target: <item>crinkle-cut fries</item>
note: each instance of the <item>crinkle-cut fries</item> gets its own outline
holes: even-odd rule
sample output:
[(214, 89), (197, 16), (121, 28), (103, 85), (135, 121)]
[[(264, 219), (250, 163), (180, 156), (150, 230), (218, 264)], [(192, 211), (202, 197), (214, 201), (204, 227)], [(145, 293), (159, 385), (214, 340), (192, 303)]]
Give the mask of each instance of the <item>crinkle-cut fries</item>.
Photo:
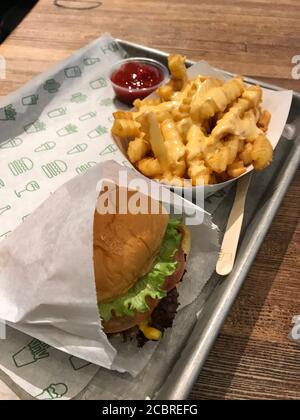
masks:
[(246, 86), (240, 76), (225, 82), (211, 77), (199, 75), (192, 79), (188, 79), (185, 63), (185, 57), (178, 55), (169, 55), (168, 62), (171, 77), (168, 83), (158, 88), (156, 96), (142, 100), (135, 100), (133, 111), (119, 111), (114, 113), (114, 122), (111, 133), (119, 139), (129, 141), (127, 153), (129, 159), (136, 168), (146, 176), (171, 185), (183, 186), (185, 179), (190, 179), (193, 186), (218, 183), (237, 177), (246, 172), (246, 167), (251, 164), (259, 171), (271, 164), (273, 153), (272, 147), (266, 135), (271, 117), (270, 112), (261, 109), (262, 89), (258, 86)]

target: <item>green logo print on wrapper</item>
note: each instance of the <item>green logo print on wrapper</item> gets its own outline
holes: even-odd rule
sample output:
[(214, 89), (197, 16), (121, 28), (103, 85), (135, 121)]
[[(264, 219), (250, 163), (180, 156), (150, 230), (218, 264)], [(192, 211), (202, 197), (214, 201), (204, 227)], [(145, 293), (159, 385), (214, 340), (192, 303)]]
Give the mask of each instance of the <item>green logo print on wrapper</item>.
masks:
[(6, 206), (0, 208), (0, 216), (10, 210), (11, 210), (11, 206), (10, 205), (6, 205)]
[(29, 181), (31, 182), (27, 183), (24, 189), (19, 191), (14, 191), (16, 196), (19, 198), (21, 198), (24, 193), (29, 192), (31, 193), (36, 191), (40, 189), (40, 187), (37, 181)]
[(84, 60), (83, 61), (86, 66), (88, 66), (96, 64), (96, 63), (101, 61), (99, 57), (87, 57), (89, 58), (84, 58)]
[(60, 107), (55, 109), (54, 109), (48, 112), (47, 114), (49, 118), (56, 118), (61, 116), (66, 115), (66, 107)]
[(98, 162), (91, 161), (86, 163), (85, 163), (76, 168), (76, 172), (77, 174), (81, 174), (85, 172), (92, 167), (98, 164), (96, 163)]
[(0, 238), (6, 237), (13, 231), (8, 231), (4, 233), (0, 233)]
[(82, 73), (80, 67), (76, 65), (76, 66), (69, 67), (65, 69), (64, 70), (65, 76), (68, 78), (72, 78), (81, 77)]
[(68, 388), (66, 384), (64, 383), (58, 383), (54, 384), (51, 384), (46, 388), (39, 394), (34, 397), (38, 399), (41, 400), (55, 400), (60, 399), (68, 392)]
[(33, 169), (34, 165), (32, 160), (26, 157), (25, 157), (9, 162), (8, 167), (13, 175), (16, 176), (18, 176)]
[(219, 191), (209, 197), (205, 199), (207, 203), (211, 204), (213, 202), (214, 198), (221, 198), (225, 196), (226, 194), (226, 192), (222, 190), (220, 191)]
[(49, 93), (57, 93), (59, 91), (61, 84), (54, 79), (48, 79), (43, 86), (44, 90), (45, 90)]
[(42, 121), (38, 119), (37, 120), (24, 126), (24, 130), (25, 130), (27, 134), (35, 133), (46, 130), (46, 124)]
[(25, 346), (18, 351), (12, 356), (14, 363), (17, 368), (21, 368), (32, 364), (37, 362), (50, 356), (48, 349), (51, 347), (37, 339), (34, 339)]
[(64, 173), (67, 171), (68, 168), (67, 163), (61, 160), (56, 160), (54, 161), (53, 161), (41, 166), (41, 168), (45, 174), (49, 179), (51, 179)]
[(98, 89), (102, 88), (107, 87), (107, 82), (105, 78), (103, 77), (99, 77), (99, 78), (90, 82), (90, 85), (92, 89)]
[(104, 107), (112, 106), (113, 104), (113, 99), (111, 98), (105, 98), (100, 101), (100, 106), (106, 106)]
[(79, 117), (80, 122), (81, 121), (85, 121), (93, 118), (96, 117), (97, 113), (95, 112), (91, 112), (84, 114)]
[(14, 107), (11, 104), (4, 107), (0, 108), (0, 120), (2, 121), (15, 120), (16, 118), (17, 113)]
[(56, 142), (52, 141), (48, 141), (48, 142), (43, 143), (35, 149), (33, 150), (37, 153), (40, 152), (49, 151), (55, 148), (56, 146)]
[(72, 94), (70, 101), (73, 103), (82, 103), (86, 101), (87, 99), (87, 95), (84, 94), (80, 92), (79, 92)]
[(102, 150), (99, 154), (101, 156), (102, 156), (116, 152), (118, 149), (116, 145), (112, 144), (109, 145)]
[(22, 221), (23, 223), (26, 219), (26, 218), (30, 216), (30, 214), (27, 214), (22, 217)]
[(0, 189), (5, 187), (5, 183), (4, 182), (1, 178), (0, 180)]
[(70, 135), (76, 133), (78, 131), (78, 127), (76, 125), (72, 124), (69, 124), (64, 127), (60, 129), (56, 132), (58, 136), (62, 137)]
[(74, 356), (70, 356), (69, 359), (69, 361), (73, 369), (76, 371), (80, 370), (90, 365), (91, 365), (91, 363), (87, 361), (80, 359)]
[(86, 143), (81, 143), (83, 144), (78, 144), (76, 145), (66, 153), (69, 155), (73, 155), (76, 154), (81, 153), (87, 150), (88, 146)]
[(31, 94), (33, 95), (26, 96), (22, 98), (22, 103), (24, 106), (35, 105), (37, 104), (39, 96), (35, 94)]
[(105, 127), (100, 125), (93, 130), (88, 133), (88, 137), (91, 139), (101, 136), (104, 134), (106, 134), (108, 131), (109, 130)]
[(104, 54), (106, 54), (108, 52), (114, 52), (112, 53), (119, 51), (119, 47), (117, 43), (118, 42), (112, 41), (110, 42), (105, 46), (101, 48)]
[(132, 166), (129, 162), (128, 160), (124, 160), (122, 161), (122, 165), (123, 165), (127, 167), (132, 168)]
[(23, 140), (19, 138), (12, 138), (0, 143), (0, 149), (7, 149), (14, 148), (20, 146), (23, 142)]

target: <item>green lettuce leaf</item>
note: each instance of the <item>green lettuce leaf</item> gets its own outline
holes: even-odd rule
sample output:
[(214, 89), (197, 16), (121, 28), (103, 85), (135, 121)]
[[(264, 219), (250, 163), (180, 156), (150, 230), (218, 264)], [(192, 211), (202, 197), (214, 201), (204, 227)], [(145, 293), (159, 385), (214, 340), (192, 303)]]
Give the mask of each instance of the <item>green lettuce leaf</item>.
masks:
[(181, 234), (178, 230), (178, 227), (181, 223), (181, 219), (170, 219), (168, 224), (163, 242), (159, 253), (152, 269), (149, 273), (137, 281), (135, 285), (125, 294), (121, 296), (112, 302), (99, 304), (99, 310), (102, 320), (107, 321), (115, 314), (117, 316), (133, 316), (136, 311), (141, 312), (146, 312), (149, 308), (146, 302), (146, 297), (151, 297), (155, 299), (161, 299), (166, 296), (166, 292), (161, 289), (162, 286), (166, 277), (172, 275), (176, 270), (178, 265), (178, 261), (174, 261), (174, 256), (179, 248), (181, 241)]

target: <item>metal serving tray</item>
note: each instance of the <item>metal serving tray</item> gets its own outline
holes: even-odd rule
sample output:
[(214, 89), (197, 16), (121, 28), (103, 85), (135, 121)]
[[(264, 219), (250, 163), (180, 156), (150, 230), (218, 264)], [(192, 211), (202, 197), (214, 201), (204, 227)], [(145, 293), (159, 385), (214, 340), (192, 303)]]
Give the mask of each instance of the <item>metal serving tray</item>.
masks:
[[(288, 120), (290, 131), (295, 133), (293, 141), (282, 137), (277, 147), (272, 165), (261, 173), (255, 173), (252, 178), (247, 198), (244, 221), (235, 265), (231, 274), (225, 278), (213, 274), (195, 304), (190, 313), (194, 314), (199, 310), (198, 317), (195, 322), (188, 325), (182, 325), (182, 336), (180, 342), (175, 342), (173, 348), (165, 348), (162, 340), (160, 353), (155, 353), (146, 368), (137, 378), (132, 378), (128, 375), (100, 368), (98, 373), (85, 390), (76, 399), (143, 399), (148, 398), (161, 400), (166, 399), (183, 399), (187, 398), (192, 387), (195, 382), (213, 344), (232, 305), (235, 300), (284, 196), (300, 162), (300, 94), (294, 93), (291, 109)], [(147, 56), (160, 61), (166, 65), (167, 53), (124, 41), (118, 40), (120, 44), (127, 52), (129, 56)], [(222, 237), (233, 200), (235, 191), (232, 187), (214, 213), (214, 222), (219, 226)], [(245, 78), (246, 82), (275, 90), (282, 90), (279, 87), (260, 82), (253, 79)], [(28, 399), (28, 395), (8, 379), (6, 382), (23, 398)], [(163, 363), (159, 363), (159, 358), (163, 358)], [(193, 61), (188, 61), (188, 65), (192, 65)]]
[[(155, 399), (183, 399), (187, 398), (192, 387), (196, 380), (214, 342), (231, 307), (235, 300), (276, 213), (300, 162), (300, 94), (294, 92), (292, 104), (288, 120), (289, 127), (294, 134), (294, 139), (289, 140), (282, 137), (277, 147), (273, 164), (265, 171), (253, 175), (247, 199), (244, 222), (235, 265), (232, 273), (225, 278), (213, 274), (204, 291), (205, 301), (203, 308), (189, 335), (189, 339), (174, 360), (168, 372), (163, 372), (157, 380), (147, 384), (140, 383), (138, 388), (145, 388), (145, 396)], [(117, 40), (130, 56), (146, 56), (160, 61), (166, 65), (168, 53), (163, 52), (121, 40)], [(222, 234), (226, 225), (230, 203), (234, 200), (234, 187), (228, 194), (215, 213), (214, 220), (219, 226)], [(244, 80), (251, 84), (258, 84), (263, 87), (274, 90), (283, 90), (279, 87), (248, 78)], [(151, 360), (149, 364), (155, 366), (155, 360)], [(132, 394), (130, 398), (135, 399), (136, 395)], [(193, 61), (188, 61), (188, 65), (192, 65)], [(226, 74), (233, 75), (227, 72), (222, 72)]]

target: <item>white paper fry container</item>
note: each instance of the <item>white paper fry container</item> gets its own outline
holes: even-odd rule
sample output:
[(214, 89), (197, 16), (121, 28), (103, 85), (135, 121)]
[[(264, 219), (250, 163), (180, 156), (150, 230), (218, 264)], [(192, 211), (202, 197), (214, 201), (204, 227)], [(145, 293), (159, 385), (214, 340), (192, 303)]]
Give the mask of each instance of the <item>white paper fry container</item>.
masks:
[[(275, 91), (263, 88), (263, 101), (261, 105), (262, 109), (268, 110), (271, 114), (271, 119), (268, 130), (267, 136), (271, 143), (274, 150), (275, 149), (280, 139), (286, 123), (290, 109), (293, 93), (292, 91)], [(170, 188), (180, 195), (191, 196), (195, 197), (197, 193), (203, 192), (205, 198), (231, 185), (247, 173), (253, 170), (253, 166), (249, 165), (246, 172), (240, 176), (222, 183), (208, 185), (204, 186), (186, 187), (182, 188), (170, 187), (171, 185), (163, 184), (165, 187)], [(187, 70), (189, 77), (195, 77), (200, 74), (206, 76), (210, 76), (225, 80), (231, 79), (229, 76), (224, 76), (224, 74), (210, 66), (206, 61), (200, 61)], [(115, 141), (123, 154), (127, 159), (127, 152), (128, 142), (119, 140), (120, 141)], [(155, 94), (149, 95), (154, 96)]]
[[(155, 344), (151, 343), (139, 351), (133, 343), (125, 345), (117, 340), (110, 342), (102, 330), (98, 310), (94, 277), (93, 260), (93, 220), (100, 185), (103, 178), (118, 182), (120, 171), (125, 171), (129, 181), (137, 178), (135, 172), (125, 168), (113, 161), (109, 161), (93, 167), (81, 175), (67, 182), (54, 193), (0, 244), (0, 318), (8, 322), (10, 326), (34, 337), (60, 350), (106, 368), (129, 372), (135, 374), (144, 367), (155, 349)], [(191, 303), (198, 296), (214, 269), (218, 253), (218, 234), (216, 226), (212, 224), (210, 215), (177, 195), (171, 194), (170, 199), (174, 198), (173, 212), (183, 207), (183, 219), (191, 225), (192, 237), (192, 249), (185, 278), (179, 288), (181, 308)], [(203, 223), (196, 225), (195, 217)]]

